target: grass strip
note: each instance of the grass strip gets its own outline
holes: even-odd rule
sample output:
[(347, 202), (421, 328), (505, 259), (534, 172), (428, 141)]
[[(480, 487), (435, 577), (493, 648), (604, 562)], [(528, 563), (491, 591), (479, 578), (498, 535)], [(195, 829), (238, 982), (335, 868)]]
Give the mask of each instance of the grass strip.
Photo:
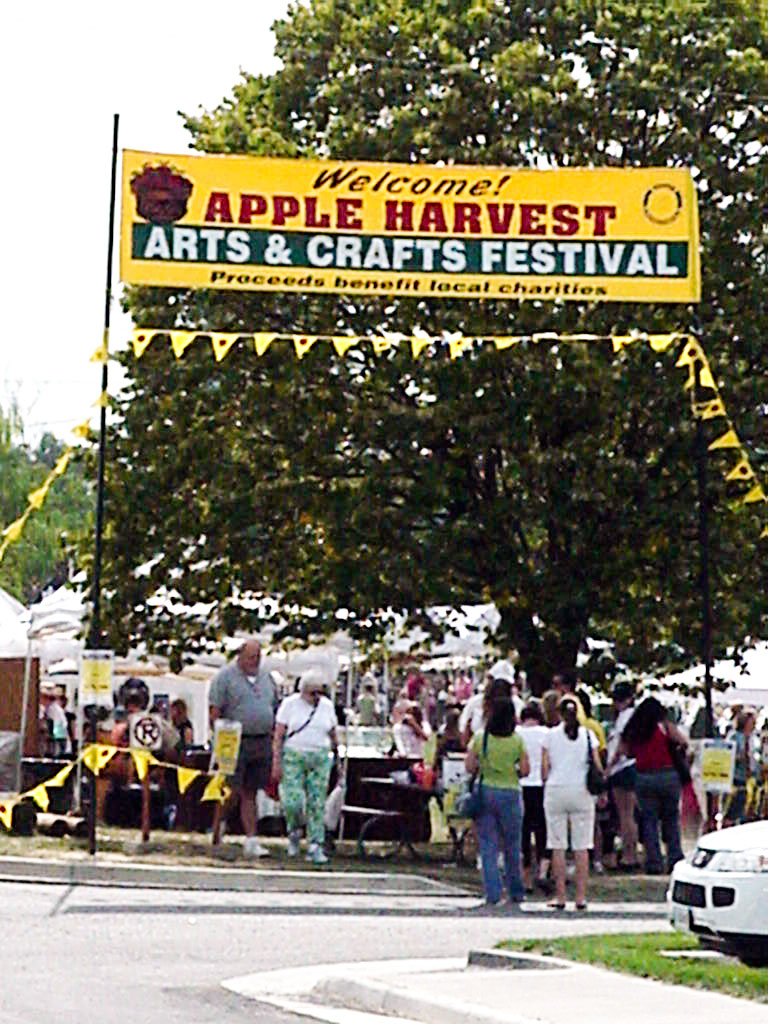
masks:
[(567, 938), (510, 941), (500, 944), (503, 949), (558, 957), (605, 967), (621, 972), (670, 983), (768, 1003), (768, 969), (748, 967), (729, 957), (719, 959), (670, 958), (662, 955), (662, 951), (696, 950), (700, 948), (696, 938), (683, 933), (654, 932), (641, 934), (604, 934)]

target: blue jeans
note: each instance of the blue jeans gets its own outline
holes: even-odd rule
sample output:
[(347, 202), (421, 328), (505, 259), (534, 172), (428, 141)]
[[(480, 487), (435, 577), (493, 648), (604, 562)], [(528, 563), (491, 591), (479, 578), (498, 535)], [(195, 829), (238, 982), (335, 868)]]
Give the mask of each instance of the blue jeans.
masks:
[(679, 811), (681, 787), (679, 778), (674, 768), (652, 773), (638, 773), (636, 790), (640, 837), (645, 851), (646, 870), (660, 874), (664, 869), (659, 836), (659, 825), (667, 856), (667, 870), (671, 871), (675, 863), (683, 858), (680, 833), (680, 818)]
[(524, 897), (521, 866), (522, 804), (520, 790), (491, 787), (483, 784), (482, 809), (476, 821), (478, 843), (482, 866), (483, 881), (486, 898), (489, 903), (499, 903), (502, 893), (502, 882), (498, 865), (498, 856), (500, 849), (504, 856), (504, 886), (511, 901), (520, 903)]

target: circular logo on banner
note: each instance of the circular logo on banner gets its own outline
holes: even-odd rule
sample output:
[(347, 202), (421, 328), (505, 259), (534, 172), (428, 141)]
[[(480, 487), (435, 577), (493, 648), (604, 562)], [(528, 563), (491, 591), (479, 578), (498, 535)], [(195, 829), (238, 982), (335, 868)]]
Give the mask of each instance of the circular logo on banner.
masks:
[(661, 183), (655, 185), (646, 192), (643, 199), (643, 209), (648, 219), (657, 224), (670, 224), (681, 214), (683, 203), (682, 195), (676, 187), (670, 184)]

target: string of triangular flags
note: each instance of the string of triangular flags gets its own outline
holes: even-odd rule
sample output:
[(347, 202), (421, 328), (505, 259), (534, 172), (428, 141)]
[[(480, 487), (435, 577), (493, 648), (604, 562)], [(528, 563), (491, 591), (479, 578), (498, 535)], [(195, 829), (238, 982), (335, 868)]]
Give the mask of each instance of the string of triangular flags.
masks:
[[(541, 332), (523, 335), (485, 336), (465, 336), (460, 333), (445, 332), (437, 337), (416, 328), (411, 335), (395, 332), (381, 332), (376, 335), (313, 335), (301, 334), (214, 332), (138, 328), (133, 331), (132, 345), (135, 356), (140, 358), (154, 339), (167, 338), (178, 360), (195, 340), (210, 342), (216, 360), (221, 361), (238, 341), (252, 344), (257, 355), (261, 357), (274, 342), (291, 344), (297, 358), (301, 359), (316, 345), (331, 345), (338, 356), (343, 357), (353, 349), (369, 344), (377, 356), (402, 344), (410, 344), (413, 358), (418, 359), (428, 348), (435, 352), (439, 346), (447, 346), (451, 359), (456, 359), (477, 346), (491, 344), (498, 350), (504, 350), (525, 342), (540, 343), (563, 343), (610, 342), (615, 353), (635, 343), (645, 342), (656, 352), (665, 352), (679, 340), (685, 343), (676, 365), (689, 370), (685, 388), (690, 389), (693, 415), (704, 419), (725, 418), (730, 429), (709, 446), (710, 451), (731, 448), (739, 450), (739, 461), (726, 475), (727, 482), (750, 482), (750, 490), (734, 502), (734, 507), (768, 502), (765, 490), (757, 479), (746, 452), (728, 416), (705, 353), (695, 336), (682, 332), (655, 334), (640, 331), (607, 335), (586, 333), (562, 334), (555, 332)], [(713, 391), (712, 398), (700, 403), (695, 398), (696, 362), (701, 363), (699, 387)], [(759, 536), (768, 539), (768, 523)]]
[(32, 789), (0, 802), (0, 821), (10, 832), (14, 806), (26, 799), (32, 799), (43, 812), (47, 812), (50, 802), (48, 788), (62, 787), (69, 775), (80, 761), (97, 777), (117, 754), (128, 754), (132, 758), (139, 780), (144, 780), (151, 766), (176, 770), (179, 792), (183, 795), (197, 777), (205, 775), (211, 776), (200, 798), (200, 802), (213, 801), (224, 803), (230, 792), (224, 775), (219, 772), (207, 772), (160, 761), (149, 751), (139, 748), (128, 748), (102, 744), (88, 744), (79, 756), (50, 779), (37, 785)]
[[(768, 497), (752, 466), (747, 452), (727, 412), (706, 355), (697, 339), (689, 337), (676, 362), (676, 368), (687, 367), (688, 373), (685, 388), (689, 391), (693, 417), (705, 420), (724, 419), (727, 429), (708, 446), (708, 451), (734, 451), (738, 459), (729, 469), (725, 476), (726, 482), (743, 483), (749, 484), (749, 489), (735, 500), (732, 507), (736, 509), (748, 505), (761, 503), (768, 504)], [(698, 388), (711, 391), (711, 396), (702, 401), (698, 400), (696, 391), (698, 363)], [(761, 531), (761, 538), (768, 538), (768, 524)]]
[[(28, 494), (27, 499), (28, 504), (21, 516), (4, 528), (0, 534), (0, 564), (8, 547), (20, 539), (27, 521), (33, 512), (41, 509), (52, 485), (56, 479), (64, 474), (77, 446), (68, 446), (61, 454), (48, 476), (40, 487)], [(109, 358), (106, 331), (103, 343), (92, 355), (89, 361), (105, 363)], [(72, 434), (85, 440), (89, 439), (90, 421), (90, 417), (72, 429)], [(99, 407), (107, 407), (109, 399), (107, 393), (101, 393), (92, 406)]]
[[(70, 446), (60, 455), (52, 469), (41, 486), (28, 494), (27, 499), (28, 504), (22, 515), (4, 528), (0, 534), (0, 563), (3, 558), (8, 547), (20, 538), (27, 521), (34, 511), (41, 509), (52, 485), (56, 479), (64, 474), (74, 451), (74, 446)], [(88, 422), (75, 428), (73, 432), (83, 437), (88, 437)]]
[(672, 344), (689, 336), (683, 333), (650, 334), (638, 331), (623, 335), (604, 335), (587, 333), (561, 334), (554, 332), (539, 332), (525, 335), (483, 336), (466, 336), (458, 332), (445, 332), (437, 337), (417, 328), (409, 335), (399, 332), (382, 331), (375, 335), (339, 335), (284, 334), (265, 332), (246, 333), (240, 332), (209, 332), (171, 329), (137, 328), (133, 332), (131, 341), (135, 357), (140, 358), (154, 339), (168, 338), (175, 357), (179, 359), (195, 340), (209, 341), (216, 361), (221, 361), (239, 340), (251, 344), (260, 358), (274, 342), (286, 342), (293, 346), (296, 357), (302, 359), (316, 344), (332, 346), (338, 356), (343, 357), (352, 349), (370, 345), (377, 356), (404, 343), (410, 345), (413, 358), (418, 358), (428, 349), (436, 350), (438, 346), (447, 345), (451, 359), (458, 359), (471, 348), (490, 343), (498, 350), (508, 349), (524, 342), (542, 343), (553, 342), (588, 342), (611, 341), (615, 351), (639, 341), (645, 341), (657, 352), (666, 351)]

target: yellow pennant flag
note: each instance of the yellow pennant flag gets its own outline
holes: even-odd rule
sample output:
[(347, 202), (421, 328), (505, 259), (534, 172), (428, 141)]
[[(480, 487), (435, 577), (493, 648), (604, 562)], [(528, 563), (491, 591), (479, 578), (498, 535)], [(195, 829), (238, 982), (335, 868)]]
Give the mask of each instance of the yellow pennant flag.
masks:
[(707, 420), (727, 415), (722, 399), (718, 398), (707, 402), (694, 404), (694, 414), (703, 420)]
[(411, 340), (412, 354), (413, 358), (418, 358), (422, 351), (431, 345), (433, 340), (430, 336), (425, 333), (414, 334)]
[(256, 333), (254, 336), (254, 340), (255, 350), (258, 356), (262, 356), (277, 336), (275, 333)]
[(625, 335), (623, 336), (612, 336), (611, 340), (614, 353), (618, 352), (624, 348), (640, 340), (640, 337), (635, 335)]
[(201, 797), (201, 802), (210, 801), (215, 801), (222, 802), (227, 798), (224, 792), (225, 786), (225, 777), (221, 774), (216, 773), (210, 780), (206, 786), (203, 794)]
[(106, 345), (102, 345), (94, 351), (90, 358), (90, 362), (106, 363), (109, 357)]
[(58, 787), (62, 786), (77, 763), (73, 762), (62, 769), (51, 779), (44, 784), (47, 787)]
[(86, 439), (89, 437), (90, 429), (90, 421), (87, 420), (72, 429), (72, 433), (76, 436)]
[(31, 507), (39, 510), (42, 506), (45, 499), (51, 483), (50, 476), (41, 487), (34, 491), (28, 494), (28, 502)]
[(132, 336), (132, 345), (135, 357), (140, 358), (158, 332), (153, 329), (143, 329), (139, 328), (134, 330)]
[(705, 358), (704, 365), (701, 370), (699, 380), (699, 385), (703, 388), (713, 389), (716, 390), (716, 386), (708, 363)]
[(294, 345), (297, 358), (302, 359), (304, 356), (312, 347), (318, 339), (318, 337), (294, 335), (293, 338)]
[(241, 335), (228, 333), (211, 333), (210, 337), (215, 358), (219, 363), (227, 354), (231, 348)]
[(754, 473), (749, 462), (746, 458), (742, 458), (739, 462), (725, 477), (726, 481), (744, 481), (754, 478)]
[(374, 336), (370, 338), (373, 350), (376, 355), (380, 355), (392, 348), (393, 344), (391, 338), (385, 336), (381, 337)]
[(26, 521), (29, 515), (29, 509), (27, 509), (23, 515), (3, 529), (2, 535), (8, 543), (17, 541), (21, 535)]
[(501, 337), (494, 337), (493, 342), (497, 350), (503, 350), (520, 344), (524, 339), (520, 336), (505, 336)]
[(203, 773), (198, 770), (182, 767), (177, 767), (177, 781), (179, 793), (183, 795), (195, 779)]
[(97, 744), (92, 744), (85, 748), (82, 757), (82, 761), (91, 772), (95, 775), (99, 775), (101, 770), (105, 767), (116, 753), (118, 753), (118, 748), (112, 746)]
[(331, 338), (333, 346), (338, 356), (343, 357), (350, 348), (357, 346), (359, 339), (342, 336), (335, 336)]
[(12, 816), (14, 804), (19, 801), (14, 800), (0, 803), (0, 821), (5, 826), (6, 830), (10, 832), (12, 827)]
[(72, 449), (67, 449), (57, 460), (51, 473), (52, 476), (60, 476), (66, 471), (68, 464), (72, 456)]
[(711, 443), (708, 447), (710, 451), (729, 448), (741, 448), (739, 439), (734, 430), (730, 430)]
[(172, 349), (176, 358), (180, 358), (193, 341), (199, 332), (175, 330), (176, 331), (169, 331)]
[(689, 339), (681, 352), (675, 365), (676, 369), (686, 365), (690, 365), (697, 360), (705, 361), (703, 352), (697, 340), (693, 338)]
[(748, 504), (766, 501), (766, 496), (762, 486), (758, 484), (751, 489), (742, 499), (742, 504)]
[(648, 335), (648, 342), (653, 351), (659, 353), (664, 352), (681, 337), (675, 333), (670, 334), (654, 334)]
[(460, 337), (449, 339), (449, 351), (451, 360), (454, 360), (462, 356), (465, 351), (471, 348), (472, 340), (469, 338)]
[(24, 795), (31, 797), (44, 813), (47, 811), (49, 806), (49, 798), (46, 789), (45, 784), (40, 784), (26, 794)]
[(92, 404), (93, 407), (103, 408), (107, 408), (109, 403), (109, 396), (107, 392), (103, 391), (96, 400)]
[(135, 749), (131, 749), (130, 752), (139, 780), (143, 781), (147, 774), (150, 761), (155, 761), (148, 752)]

